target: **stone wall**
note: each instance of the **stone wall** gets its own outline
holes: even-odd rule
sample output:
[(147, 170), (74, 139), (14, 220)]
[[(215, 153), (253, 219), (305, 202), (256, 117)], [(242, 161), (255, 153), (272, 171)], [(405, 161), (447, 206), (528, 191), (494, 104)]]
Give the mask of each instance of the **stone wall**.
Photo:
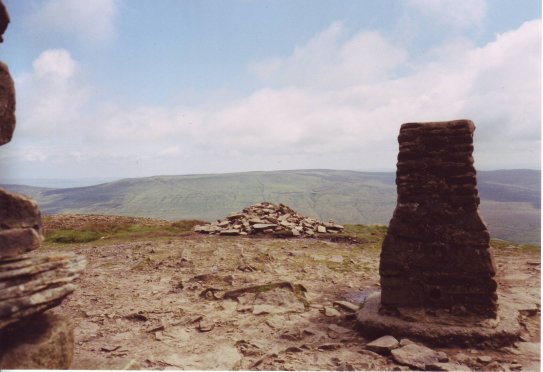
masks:
[(381, 285), (381, 303), (384, 308), (407, 307), (444, 308), (459, 312), (469, 312), (491, 317), (496, 317), (497, 305), (495, 266), (490, 246), (488, 230), (478, 211), (479, 199), (476, 183), (476, 173), (472, 158), (474, 125), (469, 119), (448, 122), (416, 123), (402, 124), (400, 131), (396, 182), (398, 194), (397, 204), (383, 244), (380, 263)]

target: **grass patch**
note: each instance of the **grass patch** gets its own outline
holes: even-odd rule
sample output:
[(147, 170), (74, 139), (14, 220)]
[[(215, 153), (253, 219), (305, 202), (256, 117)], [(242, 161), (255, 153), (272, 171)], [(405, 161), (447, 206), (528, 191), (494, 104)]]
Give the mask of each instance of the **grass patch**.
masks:
[(101, 234), (96, 231), (91, 231), (85, 230), (81, 231), (75, 230), (59, 230), (51, 233), (46, 236), (45, 242), (62, 243), (85, 243), (95, 241), (101, 238)]
[(344, 235), (351, 236), (363, 240), (365, 240), (371, 243), (375, 243), (379, 242), (383, 240), (388, 228), (386, 225), (367, 225), (355, 224), (353, 225), (345, 225), (345, 230), (341, 233)]
[(117, 216), (77, 215), (60, 215), (58, 216), (49, 216), (44, 218), (45, 232), (45, 243), (60, 244), (86, 243), (106, 239), (112, 239), (123, 240), (139, 238), (152, 238), (170, 236), (182, 235), (191, 233), (194, 226), (206, 222), (195, 220), (186, 220), (171, 222), (160, 220), (156, 220), (141, 218)]
[(515, 249), (519, 249), (539, 253), (541, 249), (542, 248), (538, 245), (532, 244), (525, 244), (515, 243), (499, 239), (491, 239), (490, 244), (493, 248), (497, 250), (504, 249), (508, 249), (512, 248)]

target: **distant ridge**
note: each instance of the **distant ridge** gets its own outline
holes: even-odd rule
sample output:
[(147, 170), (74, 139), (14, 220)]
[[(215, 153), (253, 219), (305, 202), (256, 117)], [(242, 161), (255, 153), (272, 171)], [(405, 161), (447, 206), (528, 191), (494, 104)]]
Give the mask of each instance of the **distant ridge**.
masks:
[[(325, 221), (331, 219), (339, 223), (388, 224), (396, 203), (395, 172), (365, 172), (338, 170), (286, 170), (220, 174), (204, 174), (132, 178), (86, 187), (54, 189), (14, 185), (4, 185), (7, 189), (30, 195), (38, 201), (43, 214), (78, 213), (108, 214), (141, 216), (171, 219), (195, 219), (214, 220), (252, 204), (263, 201), (285, 204), (305, 215)], [(478, 171), (478, 187), (482, 201), (481, 211), (493, 237), (519, 242), (540, 243), (541, 170), (495, 170), (497, 171)]]

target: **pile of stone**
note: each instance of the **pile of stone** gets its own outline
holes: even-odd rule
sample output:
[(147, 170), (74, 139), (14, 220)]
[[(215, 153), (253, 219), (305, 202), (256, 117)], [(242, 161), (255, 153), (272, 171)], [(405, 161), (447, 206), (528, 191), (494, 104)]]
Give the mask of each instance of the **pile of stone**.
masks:
[(199, 225), (194, 227), (194, 231), (207, 234), (231, 235), (275, 234), (284, 236), (311, 237), (318, 233), (337, 233), (343, 230), (344, 227), (333, 222), (321, 222), (313, 218), (302, 216), (287, 206), (282, 204), (277, 205), (267, 202), (264, 202), (247, 207), (240, 212), (232, 213), (224, 219), (207, 225)]
[[(29, 198), (0, 189), (0, 369), (66, 369), (70, 367), (73, 354), (73, 326), (69, 320), (45, 311), (60, 304), (75, 288), (74, 281), (83, 269), (86, 263), (84, 258), (70, 253), (61, 253), (37, 255), (33, 251), (40, 247), (43, 237), (41, 215), (37, 204)], [(15, 126), (15, 92), (13, 81), (5, 64), (0, 63), (0, 146), (11, 140)], [(0, 1), (0, 34), (6, 29), (9, 22), (9, 16), (1, 0)]]

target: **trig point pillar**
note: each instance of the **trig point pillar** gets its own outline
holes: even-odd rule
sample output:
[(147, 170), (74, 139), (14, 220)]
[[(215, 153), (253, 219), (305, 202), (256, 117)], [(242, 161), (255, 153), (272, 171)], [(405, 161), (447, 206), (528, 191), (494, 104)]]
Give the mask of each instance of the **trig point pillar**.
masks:
[(489, 317), (496, 317), (497, 307), (496, 283), (494, 279), (495, 268), (489, 244), (489, 232), (478, 212), (479, 199), (472, 156), (474, 124), (469, 119), (445, 122), (402, 124), (400, 131), (396, 182), (398, 195), (397, 204), (382, 249), (380, 264), (381, 286), (381, 302), (383, 306), (402, 307), (449, 308), (463, 309)]
[(396, 180), (398, 197), (396, 207), (383, 243), (380, 260), (380, 277), (381, 291), (370, 295), (357, 313), (357, 319), (360, 331), (367, 336), (391, 335), (429, 341), (435, 344), (458, 345), (489, 343), (497, 345), (509, 344), (517, 340), (520, 330), (517, 311), (508, 305), (498, 306), (497, 283), (495, 279), (496, 270), (491, 250), (488, 230), (478, 212), (479, 200), (473, 156), (474, 123), (468, 120), (456, 120), (446, 122), (412, 123), (402, 124), (398, 138), (399, 146)]

